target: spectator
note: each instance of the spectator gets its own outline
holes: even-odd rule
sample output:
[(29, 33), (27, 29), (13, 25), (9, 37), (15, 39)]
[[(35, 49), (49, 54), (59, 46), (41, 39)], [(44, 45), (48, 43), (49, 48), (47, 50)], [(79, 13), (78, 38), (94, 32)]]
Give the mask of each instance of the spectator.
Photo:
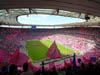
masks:
[(24, 63), (23, 66), (23, 73), (22, 71), (21, 75), (33, 75), (33, 73), (30, 69), (29, 71), (28, 64), (29, 63)]
[(15, 64), (11, 64), (9, 67), (9, 75), (19, 75), (19, 73), (17, 69), (17, 66)]

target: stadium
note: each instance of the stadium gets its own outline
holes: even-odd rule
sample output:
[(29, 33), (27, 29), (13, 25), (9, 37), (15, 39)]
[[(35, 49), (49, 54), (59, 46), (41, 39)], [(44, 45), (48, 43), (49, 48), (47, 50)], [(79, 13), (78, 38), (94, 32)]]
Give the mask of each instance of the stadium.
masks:
[(1, 2), (0, 0), (0, 75), (49, 75), (53, 74), (54, 75), (79, 75), (83, 73), (86, 74), (94, 74), (98, 73), (98, 75), (100, 74), (99, 70), (100, 68), (100, 50), (99, 52), (100, 46), (100, 1), (98, 0), (46, 0), (9, 0), (11, 1), (6, 0), (2, 0)]

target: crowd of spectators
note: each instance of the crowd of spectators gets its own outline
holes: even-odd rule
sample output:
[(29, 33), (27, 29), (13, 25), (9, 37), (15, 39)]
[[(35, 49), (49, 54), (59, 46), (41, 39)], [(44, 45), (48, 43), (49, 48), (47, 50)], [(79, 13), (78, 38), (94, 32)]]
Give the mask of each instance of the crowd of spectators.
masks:
[(6, 64), (1, 67), (0, 65), (0, 75), (87, 75), (85, 74), (94, 75), (100, 75), (100, 70), (99, 72), (100, 68), (100, 60), (96, 61), (98, 60), (94, 61), (89, 61), (89, 63), (82, 62), (82, 60), (80, 59), (78, 59), (78, 65), (72, 63), (68, 65), (64, 64), (64, 67), (60, 68), (56, 68), (55, 65), (51, 68), (49, 69), (47, 69), (46, 70), (45, 65), (43, 61), (42, 62), (40, 69), (36, 70), (38, 71), (32, 70), (30, 69), (29, 64), (30, 63), (24, 63), (22, 67), (22, 69), (18, 69), (18, 68), (19, 67), (14, 64), (10, 64), (12, 65)]
[[(35, 31), (31, 29), (13, 29), (7, 28), (3, 28), (1, 29), (0, 30), (0, 50), (5, 50), (9, 52), (13, 52), (16, 48), (21, 48), (23, 47), (22, 43), (23, 41), (32, 40), (41, 40), (43, 39), (48, 40), (46, 39), (54, 40), (66, 46), (68, 46), (74, 49), (75, 50), (79, 50), (83, 52), (86, 52), (90, 50), (94, 50), (99, 51), (98, 50), (98, 48), (95, 48), (97, 44), (99, 47), (100, 39), (99, 35), (100, 33), (100, 29), (92, 28), (74, 28), (53, 30), (35, 30)], [(28, 70), (28, 65), (26, 62), (23, 66), (23, 69), (21, 70), (18, 69), (18, 66), (14, 65), (15, 64), (10, 65), (8, 64), (1, 67), (0, 68), (0, 75), (80, 75), (89, 74), (94, 75), (98, 73), (98, 75), (100, 74), (99, 70), (100, 68), (100, 62), (96, 61), (97, 62), (90, 62), (87, 64), (84, 62), (80, 63), (80, 66), (74, 65), (72, 64), (68, 66), (65, 65), (63, 68), (56, 69), (55, 65), (52, 69), (48, 69), (48, 70), (44, 68), (44, 63), (42, 66), (40, 70), (36, 71), (31, 71), (29, 68)], [(99, 53), (97, 52), (98, 54), (96, 55), (100, 56), (100, 51)], [(89, 54), (89, 53), (88, 52), (86, 55), (86, 58)], [(93, 54), (93, 51), (90, 55), (90, 57), (92, 53)], [(94, 52), (95, 54), (96, 52), (94, 51)]]
[(0, 30), (0, 46), (5, 49), (9, 49), (10, 47), (10, 50), (17, 47), (20, 47), (21, 41), (25, 41), (33, 39), (33, 40), (37, 40), (48, 39), (58, 41), (65, 45), (67, 45), (73, 48), (80, 50), (85, 50), (89, 47), (87, 47), (87, 43), (90, 43), (92, 45), (94, 44), (92, 43), (96, 41), (97, 43), (100, 38), (99, 37), (100, 30), (99, 29), (91, 28), (81, 29), (83, 28), (72, 28), (66, 29), (50, 30), (45, 30), (47, 29), (42, 30), (38, 30), (38, 29), (34, 31), (31, 29), (15, 29), (7, 28), (3, 28), (1, 29)]
[(97, 29), (95, 28), (72, 28), (66, 29), (50, 30), (45, 30), (47, 29), (41, 30), (35, 30), (35, 31), (31, 29), (17, 29), (7, 28), (4, 28), (0, 29), (0, 49), (2, 50), (13, 51), (17, 48), (24, 48), (24, 46), (22, 42), (24, 41), (31, 40), (43, 40), (41, 39), (45, 40), (49, 39), (53, 41), (54, 39), (57, 42), (62, 44), (66, 46), (70, 47), (74, 50), (78, 52), (78, 51), (82, 51), (82, 53), (84, 53), (93, 49), (95, 49), (95, 47), (99, 47), (100, 39), (99, 35), (100, 31), (97, 27)]
[(44, 29), (44, 30), (42, 29), (38, 30), (40, 29), (35, 30), (29, 29), (17, 29), (7, 28), (3, 28), (1, 29), (0, 30), (0, 49), (10, 51), (8, 50), (12, 51), (16, 49), (17, 48), (24, 48), (23, 41), (26, 42), (24, 41), (31, 40), (47, 40), (49, 39), (53, 41), (55, 40), (57, 42), (65, 46), (65, 47), (67, 46), (78, 52), (81, 51), (81, 53), (85, 53), (91, 50), (95, 49), (95, 47), (99, 47), (100, 48), (99, 46), (100, 40), (99, 34), (100, 32), (99, 28), (75, 28), (61, 29), (53, 30), (55, 29), (48, 30)]

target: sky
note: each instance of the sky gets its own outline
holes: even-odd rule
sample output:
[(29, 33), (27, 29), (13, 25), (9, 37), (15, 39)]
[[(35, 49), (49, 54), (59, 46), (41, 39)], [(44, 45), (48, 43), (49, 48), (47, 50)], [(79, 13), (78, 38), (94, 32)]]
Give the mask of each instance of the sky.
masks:
[(85, 20), (77, 18), (68, 17), (60, 16), (53, 15), (39, 14), (32, 14), (30, 15), (23, 15), (18, 17), (18, 22), (22, 24), (26, 24), (35, 25), (54, 25), (67, 24), (71, 23), (84, 22)]

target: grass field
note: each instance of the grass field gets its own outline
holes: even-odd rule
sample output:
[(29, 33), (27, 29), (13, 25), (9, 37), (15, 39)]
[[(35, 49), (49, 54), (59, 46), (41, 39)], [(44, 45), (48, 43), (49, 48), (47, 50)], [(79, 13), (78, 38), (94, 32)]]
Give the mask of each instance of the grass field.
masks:
[[(47, 55), (48, 49), (52, 44), (53, 42), (50, 40), (29, 40), (31, 41), (26, 41), (26, 48), (28, 52), (29, 57), (31, 58), (33, 62), (36, 61), (43, 60), (47, 58)], [(63, 46), (63, 45), (57, 43), (57, 46), (60, 51), (61, 54), (64, 55), (73, 54), (74, 52), (75, 51), (71, 49), (71, 48)]]

